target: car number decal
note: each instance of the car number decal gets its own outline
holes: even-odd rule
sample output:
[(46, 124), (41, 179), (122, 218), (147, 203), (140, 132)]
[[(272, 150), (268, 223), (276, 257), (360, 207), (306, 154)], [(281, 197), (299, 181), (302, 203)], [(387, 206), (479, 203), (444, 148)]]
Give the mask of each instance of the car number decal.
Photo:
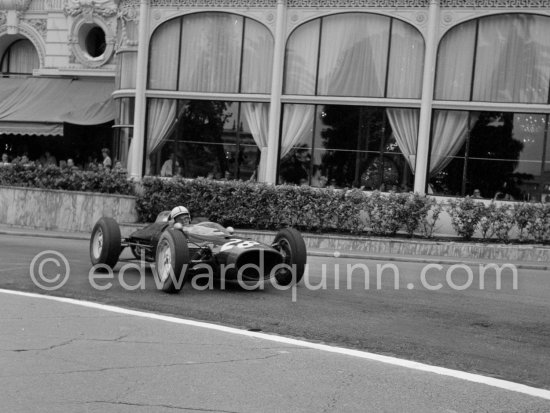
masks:
[(230, 241), (221, 246), (220, 251), (221, 252), (234, 248), (239, 248), (244, 249), (252, 247), (260, 244), (259, 242), (253, 241), (244, 241), (241, 239), (231, 239)]

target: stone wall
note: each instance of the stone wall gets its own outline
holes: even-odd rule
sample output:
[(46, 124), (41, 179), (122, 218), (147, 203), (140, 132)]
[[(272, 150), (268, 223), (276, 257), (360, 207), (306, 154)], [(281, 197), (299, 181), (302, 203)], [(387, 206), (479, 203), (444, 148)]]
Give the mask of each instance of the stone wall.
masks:
[(0, 186), (0, 224), (21, 227), (62, 231), (91, 232), (93, 225), (101, 216), (110, 216), (121, 222), (137, 222), (137, 216), (135, 208), (135, 198), (130, 196), (107, 194), (30, 188), (8, 187)]

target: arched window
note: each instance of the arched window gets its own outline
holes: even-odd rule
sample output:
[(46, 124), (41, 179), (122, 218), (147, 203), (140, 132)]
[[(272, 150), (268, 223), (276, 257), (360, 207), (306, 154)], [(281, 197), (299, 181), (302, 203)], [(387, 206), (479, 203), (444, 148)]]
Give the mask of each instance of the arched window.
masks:
[(458, 25), (446, 34), (439, 47), (436, 79), (435, 98), (441, 100), (517, 103), (549, 103), (550, 65), (550, 17), (526, 14), (504, 14), (481, 18)]
[(150, 48), (149, 77), (149, 89), (191, 92), (244, 93), (270, 93), (271, 77), (273, 62), (273, 37), (266, 27), (255, 21), (235, 14), (213, 12), (187, 15), (169, 21), (161, 25), (152, 36)]
[[(209, 177), (216, 179), (249, 179), (263, 176), (265, 161), (260, 162), (267, 154), (269, 115), (269, 102), (272, 76), (274, 39), (269, 30), (261, 24), (253, 20), (239, 15), (219, 12), (207, 12), (187, 15), (170, 20), (158, 27), (152, 36), (150, 44), (148, 89), (158, 91), (176, 91), (182, 93), (182, 98), (150, 98), (147, 102), (146, 159), (146, 174), (166, 176)], [(218, 97), (215, 101), (209, 96), (201, 98), (200, 93), (232, 94), (229, 98)], [(255, 94), (253, 103), (246, 95)], [(241, 94), (242, 98), (235, 98), (235, 94)], [(193, 93), (190, 99), (185, 93)]]
[[(390, 17), (366, 13), (344, 13), (322, 17), (303, 24), (292, 33), (287, 42), (284, 81), (284, 95), (293, 95), (293, 103), (284, 103), (279, 152), (278, 182), (303, 185), (342, 187), (362, 187), (366, 189), (397, 190), (408, 190), (412, 188), (417, 146), (419, 112), (417, 108), (392, 107), (380, 104), (380, 98), (396, 99), (419, 99), (421, 94), (424, 53), (424, 41), (420, 33), (411, 25)], [(310, 96), (319, 96), (315, 105), (308, 101)]]
[(329, 16), (313, 20), (297, 28), (289, 38), (286, 49), (285, 94), (306, 95), (364, 97), (419, 98), (422, 84), (422, 73), (424, 53), (424, 42), (419, 32), (412, 26), (399, 20), (384, 16), (364, 13), (347, 13)]
[(7, 48), (2, 57), (0, 65), (2, 76), (13, 75), (32, 75), (34, 69), (38, 69), (40, 65), (38, 54), (33, 44), (28, 39), (21, 39), (15, 41)]

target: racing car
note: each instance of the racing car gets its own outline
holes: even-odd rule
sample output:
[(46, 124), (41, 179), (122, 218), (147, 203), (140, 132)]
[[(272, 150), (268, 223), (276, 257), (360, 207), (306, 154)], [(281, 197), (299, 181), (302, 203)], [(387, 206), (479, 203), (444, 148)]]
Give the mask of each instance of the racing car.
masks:
[(276, 281), (278, 285), (285, 286), (300, 282), (303, 276), (307, 259), (307, 250), (301, 234), (294, 228), (283, 228), (275, 236), (272, 244), (265, 244), (249, 238), (235, 237), (233, 229), (201, 218), (194, 220), (188, 226), (170, 221), (170, 210), (159, 213), (154, 223), (137, 230), (126, 238), (122, 238), (119, 225), (113, 218), (103, 217), (98, 220), (93, 228), (90, 240), (90, 254), (92, 265), (96, 268), (105, 268), (114, 269), (124, 248), (129, 248), (135, 259), (147, 261), (154, 264), (162, 291), (169, 293), (178, 293), (187, 280), (209, 269), (216, 280), (222, 278), (230, 282), (242, 282), (248, 285), (262, 283), (269, 280)]

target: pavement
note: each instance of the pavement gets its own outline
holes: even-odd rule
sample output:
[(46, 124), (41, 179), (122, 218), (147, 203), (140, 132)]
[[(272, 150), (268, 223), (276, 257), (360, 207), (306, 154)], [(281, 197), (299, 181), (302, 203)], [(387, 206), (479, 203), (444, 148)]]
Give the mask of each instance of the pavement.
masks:
[(12, 412), (141, 412), (187, 411), (194, 412), (348, 412), (380, 411), (397, 412), (550, 412), (550, 391), (392, 358), (227, 327), (64, 298), (0, 290), (0, 389), (1, 410)]
[[(429, 255), (412, 255), (392, 254), (370, 253), (364, 251), (344, 250), (338, 250), (322, 248), (308, 248), (308, 255), (312, 256), (333, 258), (369, 259), (381, 261), (392, 262), (431, 263), (443, 265), (451, 265), (460, 264), (473, 265), (496, 264), (500, 265), (505, 264), (513, 264), (517, 269), (534, 270), (550, 270), (550, 263), (546, 262), (507, 260), (503, 260), (454, 257), (445, 257)], [(0, 234), (23, 236), (66, 239), (85, 240), (90, 240), (90, 234), (82, 232), (69, 232), (37, 229), (19, 228), (12, 226), (0, 224)], [(131, 224), (130, 228), (139, 228), (135, 224)], [(245, 231), (241, 236), (248, 236)], [(240, 234), (237, 229), (236, 234)]]

